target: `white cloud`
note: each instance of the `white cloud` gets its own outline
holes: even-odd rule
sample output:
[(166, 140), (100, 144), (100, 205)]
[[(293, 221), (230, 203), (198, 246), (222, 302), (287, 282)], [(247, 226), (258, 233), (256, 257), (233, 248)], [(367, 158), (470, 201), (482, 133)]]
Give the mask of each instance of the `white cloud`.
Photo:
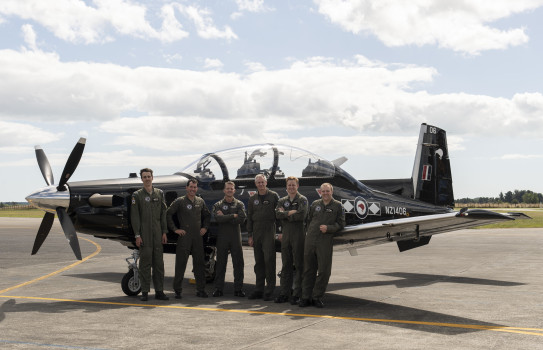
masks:
[[(293, 62), (290, 68), (271, 71), (267, 70), (240, 74), (225, 73), (215, 70), (201, 72), (184, 70), (149, 67), (130, 68), (116, 65), (79, 62), (61, 62), (57, 55), (38, 51), (26, 51), (0, 50), (0, 119), (64, 121), (97, 121), (112, 120), (102, 126), (110, 132), (128, 131), (118, 142), (129, 144), (135, 141), (133, 132), (141, 126), (157, 128), (156, 137), (174, 139), (188, 124), (192, 133), (191, 140), (216, 134), (220, 129), (225, 143), (231, 141), (237, 144), (253, 142), (254, 137), (288, 138), (289, 131), (315, 128), (340, 127), (360, 133), (376, 131), (382, 134), (401, 134), (406, 130), (417, 130), (421, 122), (442, 126), (454, 134), (501, 135), (515, 133), (518, 137), (540, 135), (543, 131), (543, 95), (539, 93), (517, 93), (510, 99), (460, 93), (434, 95), (414, 87), (432, 82), (437, 73), (434, 68), (400, 64), (388, 65), (359, 56), (350, 61), (337, 61), (323, 57)], [(127, 113), (145, 117), (140, 119), (119, 118)], [(186, 147), (180, 142), (176, 147)]]
[(200, 37), (206, 39), (225, 39), (227, 40), (238, 39), (238, 37), (229, 26), (225, 26), (223, 30), (217, 29), (211, 16), (211, 12), (207, 9), (199, 8), (195, 6), (185, 6), (180, 4), (176, 4), (178, 11), (193, 22)]
[(225, 65), (218, 59), (216, 59), (206, 58), (204, 62), (204, 67), (207, 69), (219, 69), (223, 67)]
[[(32, 20), (50, 30), (54, 35), (63, 40), (76, 43), (84, 43), (88, 44), (112, 41), (115, 34), (131, 36), (138, 38), (147, 38), (156, 39), (166, 42), (170, 42), (182, 39), (188, 36), (187, 32), (182, 30), (182, 26), (175, 18), (173, 9), (171, 5), (164, 5), (156, 16), (162, 19), (162, 28), (158, 30), (152, 27), (147, 18), (147, 10), (145, 6), (123, 0), (93, 0), (94, 7), (88, 5), (84, 2), (79, 0), (50, 0), (46, 1), (34, 0), (3, 0), (0, 4), (0, 15), (9, 16), (17, 16), (23, 19)], [(114, 29), (114, 33), (109, 33), (110, 29)]]
[(536, 160), (539, 159), (543, 158), (543, 154), (538, 154), (540, 155), (534, 154), (506, 154), (501, 157), (500, 158), (500, 159), (507, 160), (511, 160), (536, 159)]
[(19, 153), (28, 152), (31, 142), (33, 146), (36, 143), (43, 144), (58, 140), (62, 135), (45, 131), (35, 126), (23, 123), (9, 122), (0, 120), (0, 153), (8, 153), (12, 154)]
[(244, 64), (249, 72), (254, 72), (265, 71), (266, 69), (266, 68), (262, 63), (258, 62), (253, 62), (245, 61)]
[(236, 0), (236, 3), (238, 7), (239, 11), (244, 11), (257, 13), (260, 12), (264, 12), (273, 10), (273, 8), (267, 6), (264, 2), (264, 0)]
[(26, 24), (22, 26), (22, 30), (24, 38), (24, 40), (29, 49), (34, 51), (38, 50), (36, 42), (36, 34), (32, 26), (28, 24)]
[(532, 10), (543, 5), (543, 0), (527, 0), (517, 1), (501, 0), (491, 1), (481, 0), (459, 1), (421, 0), (406, 1), (400, 0), (314, 0), (320, 13), (324, 15), (333, 23), (354, 34), (373, 34), (387, 46), (424, 45), (436, 45), (440, 47), (470, 54), (477, 54), (484, 50), (502, 49), (527, 43), (528, 37), (524, 28), (515, 28), (502, 30), (489, 24), (516, 14)]

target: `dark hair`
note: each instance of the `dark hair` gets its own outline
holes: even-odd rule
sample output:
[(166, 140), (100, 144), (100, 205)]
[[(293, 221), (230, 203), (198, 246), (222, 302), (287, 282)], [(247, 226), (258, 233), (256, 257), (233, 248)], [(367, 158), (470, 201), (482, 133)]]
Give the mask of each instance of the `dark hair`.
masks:
[(140, 177), (141, 177), (143, 172), (150, 172), (153, 177), (153, 170), (149, 168), (144, 168), (140, 170)]
[(191, 183), (193, 183), (197, 185), (198, 185), (198, 180), (194, 178), (190, 178), (192, 179), (189, 179), (186, 186), (188, 187)]

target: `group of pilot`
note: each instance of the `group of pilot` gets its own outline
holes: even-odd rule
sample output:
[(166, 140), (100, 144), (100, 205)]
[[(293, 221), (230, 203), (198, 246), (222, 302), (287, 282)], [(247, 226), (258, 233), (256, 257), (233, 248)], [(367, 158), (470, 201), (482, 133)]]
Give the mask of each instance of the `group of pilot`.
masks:
[[(327, 182), (320, 186), (321, 198), (308, 205), (307, 198), (298, 192), (298, 178), (291, 176), (286, 179), (287, 195), (282, 198), (275, 192), (267, 188), (267, 178), (261, 174), (255, 177), (256, 192), (249, 199), (246, 215), (244, 204), (234, 197), (236, 184), (228, 180), (224, 186), (224, 198), (213, 205), (212, 212), (218, 224), (218, 231), (216, 244), (217, 258), (213, 297), (222, 297), (223, 293), (228, 254), (232, 256), (234, 275), (234, 296), (243, 297), (244, 264), (240, 225), (247, 220), (248, 242), (254, 251), (256, 283), (255, 288), (248, 298), (281, 303), (290, 301), (291, 305), (324, 307), (323, 299), (331, 273), (333, 246), (333, 234), (344, 228), (345, 219), (341, 203), (333, 198), (333, 186)], [(186, 195), (178, 198), (167, 208), (163, 192), (152, 186), (153, 171), (147, 167), (139, 171), (144, 187), (132, 194), (131, 222), (140, 254), (139, 274), (142, 294), (140, 299), (147, 302), (150, 289), (151, 270), (156, 299), (168, 300), (163, 287), (164, 275), (163, 246), (167, 241), (168, 228), (179, 236), (176, 247), (175, 274), (173, 287), (177, 300), (182, 298), (182, 283), (189, 255), (192, 259), (197, 291), (196, 297), (208, 298), (205, 288), (206, 280), (203, 238), (208, 229), (211, 215), (203, 199), (197, 196), (198, 182), (195, 178), (187, 182)], [(276, 282), (276, 255), (275, 250), (276, 220), (282, 221), (281, 248), (282, 265), (279, 294), (274, 298)]]

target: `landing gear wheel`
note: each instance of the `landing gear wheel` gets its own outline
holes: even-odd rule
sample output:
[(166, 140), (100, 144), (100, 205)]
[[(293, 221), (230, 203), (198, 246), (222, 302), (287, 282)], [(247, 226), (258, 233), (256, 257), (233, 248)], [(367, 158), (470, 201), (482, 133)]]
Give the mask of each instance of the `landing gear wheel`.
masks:
[(123, 277), (121, 283), (122, 289), (125, 294), (129, 296), (135, 296), (139, 294), (141, 290), (141, 282), (138, 280), (136, 283), (134, 277), (134, 272), (131, 268)]

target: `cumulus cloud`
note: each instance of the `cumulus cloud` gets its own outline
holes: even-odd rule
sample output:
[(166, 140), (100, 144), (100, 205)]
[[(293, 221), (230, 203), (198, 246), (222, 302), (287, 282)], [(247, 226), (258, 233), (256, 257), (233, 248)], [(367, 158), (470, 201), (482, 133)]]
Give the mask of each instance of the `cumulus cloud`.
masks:
[(216, 59), (206, 58), (204, 62), (204, 67), (207, 69), (218, 69), (222, 68), (224, 64), (220, 61), (222, 60)]
[(490, 2), (481, 0), (463, 1), (419, 0), (410, 1), (394, 0), (314, 0), (318, 7), (318, 11), (325, 16), (333, 23), (354, 34), (373, 34), (386, 45), (392, 47), (410, 45), (434, 45), (455, 51), (474, 55), (486, 50), (501, 49), (524, 44), (529, 40), (525, 28), (500, 29), (490, 25), (496, 21), (543, 6), (543, 0), (527, 0), (519, 1), (499, 0)]
[(189, 5), (187, 6), (180, 4), (176, 4), (176, 8), (187, 18), (192, 21), (200, 37), (206, 39), (225, 39), (227, 40), (238, 39), (238, 37), (229, 26), (225, 26), (222, 30), (216, 27), (211, 16), (211, 12), (207, 9)]
[[(90, 4), (77, 0), (52, 0), (48, 1), (32, 0), (23, 1), (15, 0), (5, 0), (0, 3), (0, 15), (5, 17), (14, 16), (27, 20), (31, 20), (46, 28), (59, 38), (69, 42), (90, 44), (107, 42), (115, 40), (115, 35), (128, 36), (143, 39), (153, 39), (167, 43), (176, 41), (186, 38), (189, 34), (176, 17), (176, 8), (175, 3), (164, 4), (154, 13), (149, 13), (147, 6), (124, 0), (95, 0)], [(203, 38), (218, 37), (224, 37), (229, 39), (235, 36), (228, 27), (224, 32), (216, 30), (210, 25), (211, 19), (201, 14), (198, 19), (200, 22), (197, 30), (204, 32)], [(195, 14), (180, 10), (181, 15), (186, 15), (188, 19), (195, 21)], [(160, 22), (160, 28), (155, 28), (150, 22)], [(181, 9), (187, 9), (185, 5), (179, 5)], [(196, 15), (201, 12), (195, 11)]]
[(26, 24), (22, 26), (22, 34), (23, 32), (24, 41), (29, 49), (34, 51), (38, 50), (38, 48), (36, 42), (36, 34), (32, 26), (28, 24)]
[[(17, 118), (28, 121), (37, 120), (61, 121), (114, 120), (110, 123), (122, 123), (117, 129), (132, 130), (129, 120), (119, 118), (129, 112), (152, 118), (163, 117), (164, 128), (158, 131), (157, 138), (181, 126), (175, 124), (181, 119), (198, 119), (197, 129), (207, 125), (226, 127), (230, 135), (277, 133), (278, 126), (287, 125), (289, 130), (299, 130), (303, 128), (340, 126), (358, 132), (401, 133), (405, 130), (417, 129), (421, 122), (450, 126), (448, 130), (463, 134), (484, 134), (497, 135), (514, 132), (520, 135), (539, 135), (543, 130), (543, 95), (539, 93), (517, 93), (511, 99), (461, 93), (433, 94), (415, 87), (431, 83), (437, 73), (434, 68), (400, 64), (388, 65), (358, 56), (349, 61), (318, 57), (296, 62), (286, 69), (258, 71), (241, 74), (225, 73), (215, 70), (199, 72), (186, 70), (149, 67), (131, 68), (117, 65), (80, 62), (62, 62), (56, 54), (33, 51), (0, 50), (0, 118)], [(449, 120), (469, 120), (469, 123), (450, 123)]]
[(236, 3), (240, 11), (256, 12), (263, 12), (271, 10), (271, 8), (267, 6), (264, 2), (264, 0), (236, 0)]
[(29, 145), (29, 141), (33, 144), (43, 144), (58, 140), (63, 134), (56, 134), (45, 131), (35, 126), (24, 123), (9, 122), (0, 120), (0, 153), (7, 154), (29, 153), (31, 145)]

